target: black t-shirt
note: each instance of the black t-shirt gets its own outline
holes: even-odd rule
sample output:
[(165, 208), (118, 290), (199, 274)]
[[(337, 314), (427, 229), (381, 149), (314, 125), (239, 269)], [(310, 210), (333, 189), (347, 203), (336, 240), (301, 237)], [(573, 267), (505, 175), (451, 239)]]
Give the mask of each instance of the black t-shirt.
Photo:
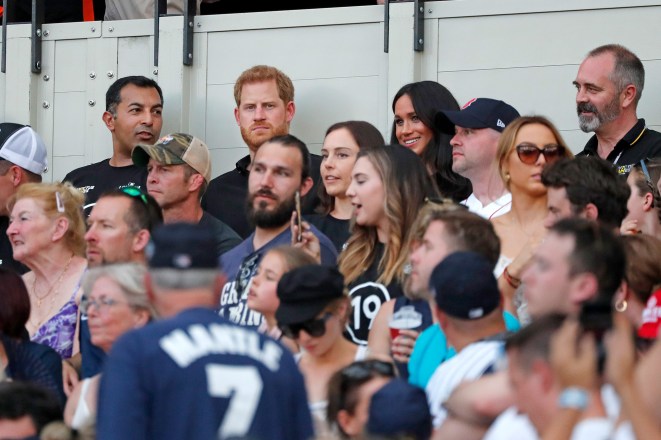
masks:
[(228, 226), (205, 211), (198, 224), (212, 231), (216, 241), (216, 245), (217, 253), (219, 257), (226, 252), (230, 250), (242, 242), (242, 240), (235, 231)]
[[(635, 126), (617, 143), (613, 150), (608, 156), (606, 160), (614, 164), (619, 175), (623, 176), (627, 176), (631, 170), (632, 166), (644, 159), (661, 157), (661, 133), (646, 128), (644, 119), (639, 119)], [(595, 134), (587, 143), (583, 151), (576, 156), (597, 156), (598, 140)]]
[(9, 218), (6, 216), (0, 216), (0, 265), (1, 267), (13, 270), (21, 275), (29, 271), (29, 268), (18, 262), (13, 259), (13, 249), (6, 233), (9, 223)]
[(85, 215), (89, 215), (92, 208), (101, 194), (112, 189), (134, 186), (141, 188), (146, 188), (147, 172), (147, 168), (133, 165), (121, 167), (114, 167), (109, 164), (110, 158), (103, 161), (76, 169), (70, 172), (64, 177), (63, 181), (68, 181), (79, 190), (85, 194), (85, 203), (84, 207)]
[(382, 304), (393, 298), (397, 298), (403, 295), (403, 291), (401, 286), (396, 280), (386, 286), (376, 281), (379, 275), (378, 270), (379, 262), (384, 252), (385, 247), (383, 243), (378, 243), (376, 247), (376, 252), (374, 260), (368, 269), (364, 272), (354, 281), (348, 286), (352, 309), (351, 317), (347, 326), (347, 338), (354, 343), (366, 346), (369, 332), (371, 328), (373, 319), (375, 318)]
[[(202, 207), (213, 216), (232, 228), (243, 239), (247, 238), (255, 228), (247, 219), (246, 210), (246, 202), (248, 190), (248, 182), (250, 159), (249, 155), (237, 161), (235, 169), (212, 179), (202, 200)], [(317, 194), (317, 187), (320, 181), (320, 171), (321, 157), (317, 155), (311, 155), (311, 176), (315, 185), (302, 200), (302, 214), (313, 214), (316, 207), (320, 203)]]
[(343, 246), (346, 243), (350, 236), (350, 220), (346, 219), (338, 219), (329, 215), (322, 215), (316, 214), (303, 217), (305, 221), (307, 221), (315, 226), (331, 240), (335, 246), (339, 254), (342, 250)]

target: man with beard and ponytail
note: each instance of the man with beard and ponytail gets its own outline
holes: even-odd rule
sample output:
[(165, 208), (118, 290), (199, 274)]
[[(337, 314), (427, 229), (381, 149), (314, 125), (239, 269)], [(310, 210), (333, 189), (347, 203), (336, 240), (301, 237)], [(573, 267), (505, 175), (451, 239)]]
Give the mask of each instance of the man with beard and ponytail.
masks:
[[(258, 327), (262, 320), (261, 314), (248, 308), (246, 304), (251, 282), (263, 254), (271, 248), (292, 243), (292, 234), (290, 223), (295, 206), (295, 193), (299, 190), (301, 197), (310, 191), (313, 185), (310, 175), (310, 154), (305, 144), (293, 135), (284, 135), (272, 138), (264, 143), (254, 155), (249, 176), (246, 209), (248, 219), (255, 228), (253, 233), (240, 244), (221, 257), (222, 264), (228, 280), (222, 291), (219, 314), (243, 326)], [(313, 233), (319, 240), (319, 256), (322, 264), (335, 265), (337, 255), (333, 243), (322, 233), (312, 225), (304, 224), (304, 234)]]
[[(209, 187), (202, 201), (202, 205), (209, 213), (230, 226), (244, 239), (252, 232), (250, 223), (246, 217), (243, 207), (248, 190), (248, 180), (255, 154), (262, 144), (272, 137), (288, 134), (295, 113), (294, 94), (294, 86), (290, 78), (275, 67), (263, 65), (256, 65), (241, 73), (234, 86), (234, 97), (236, 104), (234, 115), (243, 139), (250, 153), (238, 161), (234, 169), (211, 180)], [(320, 182), (320, 172), (321, 156), (310, 154), (313, 188), (302, 200), (302, 209), (304, 214), (312, 214), (319, 201), (316, 185)]]
[(608, 44), (592, 50), (581, 64), (576, 78), (573, 83), (577, 90), (576, 100), (579, 125), (582, 131), (595, 133), (579, 155), (596, 155), (616, 165), (619, 175), (626, 175), (630, 172), (632, 165), (643, 159), (661, 156), (661, 134), (646, 127), (645, 120), (637, 117), (636, 109), (643, 90), (645, 71), (641, 60), (633, 53), (624, 47), (616, 44)]

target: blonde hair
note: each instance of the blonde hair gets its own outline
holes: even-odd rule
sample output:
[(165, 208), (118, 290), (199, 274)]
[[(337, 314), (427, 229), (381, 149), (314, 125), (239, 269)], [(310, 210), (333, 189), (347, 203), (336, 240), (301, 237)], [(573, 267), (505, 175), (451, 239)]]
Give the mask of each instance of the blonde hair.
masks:
[(568, 158), (575, 157), (568, 147), (566, 143), (557, 129), (546, 117), (534, 115), (532, 116), (523, 116), (516, 119), (505, 128), (500, 137), (497, 148), (496, 159), (500, 176), (505, 185), (509, 188), (509, 179), (507, 179), (503, 166), (509, 156), (516, 146), (515, 144), (516, 138), (521, 128), (527, 125), (534, 124), (539, 124), (549, 129), (552, 133), (556, 140), (558, 145), (564, 147), (564, 152), (563, 157)]
[(68, 248), (78, 256), (84, 256), (85, 250), (85, 242), (84, 237), (86, 230), (83, 214), (84, 195), (69, 183), (54, 182), (56, 183), (28, 183), (19, 186), (15, 195), (11, 197), (8, 203), (8, 211), (11, 212), (17, 201), (23, 199), (34, 199), (43, 210), (46, 217), (52, 220), (62, 217), (68, 219), (68, 228), (63, 240)]
[[(360, 150), (357, 160), (363, 157), (370, 161), (379, 175), (384, 189), (384, 211), (390, 227), (384, 253), (379, 263), (377, 282), (387, 285), (396, 280), (401, 283), (404, 279), (404, 268), (408, 260), (410, 242), (408, 238), (411, 227), (426, 197), (435, 195), (432, 182), (421, 160), (411, 151), (399, 145), (388, 145), (381, 147), (369, 147)], [(375, 261), (378, 238), (376, 227), (371, 225), (357, 225), (354, 217), (351, 222), (352, 233), (339, 258), (338, 267), (348, 285), (357, 279)]]

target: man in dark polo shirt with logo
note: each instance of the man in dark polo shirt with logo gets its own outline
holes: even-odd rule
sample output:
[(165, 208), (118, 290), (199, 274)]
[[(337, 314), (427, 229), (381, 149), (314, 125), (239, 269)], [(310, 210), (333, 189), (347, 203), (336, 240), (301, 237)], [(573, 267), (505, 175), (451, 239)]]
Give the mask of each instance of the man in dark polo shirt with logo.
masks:
[(579, 155), (596, 155), (616, 165), (618, 174), (626, 176), (630, 171), (632, 165), (643, 159), (661, 156), (661, 134), (646, 127), (644, 119), (638, 119), (636, 111), (643, 90), (645, 74), (643, 64), (635, 54), (620, 45), (610, 44), (593, 49), (581, 64), (577, 76), (573, 83), (577, 90), (576, 101), (580, 128), (585, 132), (595, 132), (594, 136), (589, 140), (584, 149)]

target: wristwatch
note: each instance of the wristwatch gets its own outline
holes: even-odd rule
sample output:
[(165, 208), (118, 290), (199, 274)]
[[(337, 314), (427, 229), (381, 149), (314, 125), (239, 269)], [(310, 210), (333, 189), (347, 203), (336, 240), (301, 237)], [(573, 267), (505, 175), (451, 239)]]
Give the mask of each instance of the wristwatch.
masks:
[(590, 397), (588, 392), (586, 389), (577, 387), (568, 387), (562, 391), (558, 399), (558, 407), (563, 408), (575, 409), (581, 411), (585, 410), (589, 403)]

